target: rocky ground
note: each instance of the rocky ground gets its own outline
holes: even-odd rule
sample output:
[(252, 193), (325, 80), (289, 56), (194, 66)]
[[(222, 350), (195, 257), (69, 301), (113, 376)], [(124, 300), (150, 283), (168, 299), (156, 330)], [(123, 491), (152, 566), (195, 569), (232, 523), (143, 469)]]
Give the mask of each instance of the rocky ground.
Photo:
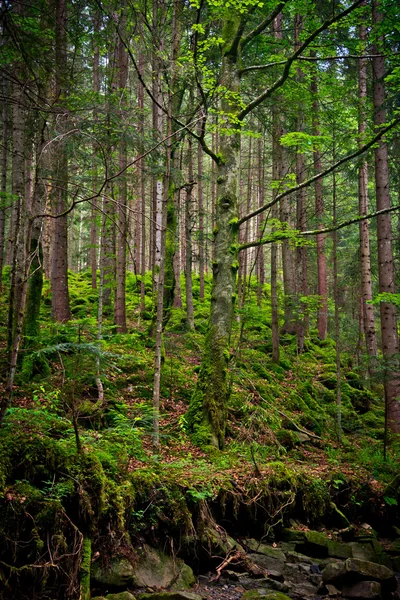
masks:
[(360, 600), (400, 600), (400, 543), (399, 530), (395, 528), (392, 541), (380, 542), (371, 528), (367, 524), (357, 530), (349, 527), (340, 532), (316, 532), (295, 523), (295, 527), (282, 530), (280, 540), (270, 544), (247, 538), (235, 541), (220, 530), (218, 536), (214, 536), (212, 554), (223, 558), (213, 572), (199, 575), (196, 581), (189, 566), (179, 559), (174, 559), (144, 545), (134, 566), (127, 558), (114, 560), (106, 572), (98, 565), (92, 569), (93, 584), (104, 589), (123, 587), (132, 591), (119, 594), (107, 594), (107, 600), (291, 600), (312, 600), (318, 598), (336, 598)]

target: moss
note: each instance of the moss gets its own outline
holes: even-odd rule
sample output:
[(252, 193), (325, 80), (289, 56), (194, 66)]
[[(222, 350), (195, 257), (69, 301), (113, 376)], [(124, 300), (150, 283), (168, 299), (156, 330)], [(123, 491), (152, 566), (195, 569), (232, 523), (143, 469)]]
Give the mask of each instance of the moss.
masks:
[(89, 537), (84, 537), (80, 570), (80, 600), (90, 600), (91, 596), (90, 591), (90, 570), (92, 553), (91, 548), (91, 541)]
[(210, 444), (220, 448), (224, 447), (225, 437), (226, 411), (225, 401), (228, 393), (226, 378), (226, 362), (229, 357), (229, 350), (224, 339), (216, 339), (211, 327), (206, 335), (205, 348), (197, 385), (190, 402), (189, 408), (186, 414), (187, 429), (192, 433), (194, 442), (201, 446)]

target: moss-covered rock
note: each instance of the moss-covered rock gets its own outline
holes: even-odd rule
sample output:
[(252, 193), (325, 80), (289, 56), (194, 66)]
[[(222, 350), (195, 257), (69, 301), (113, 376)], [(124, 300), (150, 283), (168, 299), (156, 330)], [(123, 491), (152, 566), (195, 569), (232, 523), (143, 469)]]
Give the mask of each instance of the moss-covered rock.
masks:
[(270, 591), (266, 592), (261, 590), (248, 590), (242, 595), (241, 600), (290, 600), (290, 598), (285, 594), (281, 592), (275, 591)]
[(129, 592), (127, 591), (126, 591), (114, 594), (109, 594), (106, 596), (106, 600), (136, 600), (135, 596)]

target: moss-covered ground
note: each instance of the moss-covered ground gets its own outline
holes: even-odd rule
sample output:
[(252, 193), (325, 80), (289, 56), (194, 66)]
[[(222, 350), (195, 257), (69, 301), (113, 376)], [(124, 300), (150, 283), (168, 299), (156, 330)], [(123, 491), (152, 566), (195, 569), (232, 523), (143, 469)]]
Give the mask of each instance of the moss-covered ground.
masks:
[[(331, 508), (332, 499), (349, 520), (366, 520), (383, 527), (397, 515), (398, 490), (387, 487), (399, 469), (399, 457), (394, 439), (385, 461), (383, 455), (384, 408), (379, 381), (371, 392), (351, 352), (342, 352), (342, 443), (338, 443), (337, 426), (335, 343), (330, 337), (322, 343), (312, 330), (306, 341), (304, 354), (297, 354), (295, 337), (282, 336), (280, 364), (272, 363), (269, 297), (267, 286), (260, 306), (256, 305), (256, 286), (249, 291), (246, 306), (238, 315), (232, 340), (226, 450), (196, 446), (186, 431), (186, 413), (199, 370), (210, 302), (210, 282), (207, 278), (205, 298), (200, 302), (198, 277), (194, 276), (195, 332), (188, 332), (184, 309), (173, 309), (165, 335), (161, 398), (161, 448), (156, 458), (152, 450), (152, 393), (154, 340), (150, 337), (152, 312), (151, 275), (146, 275), (146, 312), (140, 316), (140, 280), (130, 273), (127, 280), (129, 333), (119, 335), (106, 321), (100, 345), (96, 337), (97, 291), (91, 289), (90, 273), (70, 274), (72, 321), (64, 325), (51, 323), (49, 283), (43, 286), (40, 339), (24, 353), (34, 353), (34, 365), (43, 365), (27, 381), (20, 369), (10, 407), (0, 432), (0, 577), (5, 589), (17, 589), (22, 580), (26, 589), (44, 590), (58, 585), (62, 597), (74, 597), (79, 583), (79, 568), (90, 538), (93, 552), (132, 551), (137, 540), (159, 541), (168, 538), (188, 554), (200, 528), (220, 517), (228, 527), (272, 535), (293, 515), (314, 527), (336, 521), (337, 515)], [(100, 403), (97, 396), (96, 371), (99, 362), (105, 400)], [(6, 322), (7, 294), (1, 298), (2, 323)], [(6, 331), (4, 326), (0, 331), (3, 351)]]

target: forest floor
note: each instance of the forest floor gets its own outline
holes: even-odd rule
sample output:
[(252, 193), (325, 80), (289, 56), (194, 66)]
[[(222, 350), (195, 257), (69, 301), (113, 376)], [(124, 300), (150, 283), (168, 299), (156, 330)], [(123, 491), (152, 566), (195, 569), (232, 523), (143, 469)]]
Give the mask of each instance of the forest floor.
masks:
[[(389, 527), (398, 515), (398, 489), (389, 488), (400, 467), (399, 443), (393, 438), (385, 458), (383, 451), (384, 427), (383, 391), (379, 380), (369, 385), (365, 363), (355, 355), (351, 332), (356, 330), (357, 323), (344, 323), (341, 359), (341, 442), (337, 434), (337, 380), (334, 339), (320, 340), (312, 329), (302, 354), (298, 354), (295, 336), (281, 335), (279, 365), (272, 361), (269, 299), (267, 286), (261, 306), (256, 305), (256, 287), (250, 289), (248, 303), (235, 324), (230, 365), (231, 390), (225, 451), (194, 446), (186, 427), (185, 414), (197, 379), (207, 323), (211, 283), (207, 280), (205, 300), (199, 301), (199, 281), (194, 277), (195, 332), (187, 331), (185, 309), (174, 309), (165, 334), (161, 391), (160, 452), (155, 459), (152, 446), (153, 339), (150, 334), (151, 281), (146, 279), (146, 315), (139, 316), (139, 286), (133, 274), (127, 280), (129, 333), (118, 335), (106, 320), (100, 349), (97, 340), (96, 312), (97, 293), (90, 288), (90, 274), (71, 275), (71, 305), (74, 319), (65, 325), (51, 324), (49, 287), (44, 284), (41, 336), (23, 357), (11, 405), (0, 433), (0, 483), (2, 490), (0, 517), (5, 526), (0, 533), (0, 561), (7, 565), (11, 555), (15, 565), (46, 564), (51, 558), (64, 566), (62, 557), (78, 551), (80, 532), (91, 532), (94, 552), (107, 547), (111, 553), (126, 531), (131, 540), (145, 539), (155, 544), (166, 538), (183, 548), (193, 532), (221, 521), (228, 532), (264, 535), (278, 529), (293, 516), (314, 527), (330, 525), (332, 500), (350, 522), (366, 521), (375, 527)], [(209, 599), (235, 598), (235, 590), (209, 586)], [(98, 363), (105, 393), (104, 403), (97, 400), (96, 373)], [(1, 298), (0, 311), (6, 312), (7, 298)], [(32, 370), (26, 379), (26, 363)], [(5, 326), (0, 334), (6, 340)]]

